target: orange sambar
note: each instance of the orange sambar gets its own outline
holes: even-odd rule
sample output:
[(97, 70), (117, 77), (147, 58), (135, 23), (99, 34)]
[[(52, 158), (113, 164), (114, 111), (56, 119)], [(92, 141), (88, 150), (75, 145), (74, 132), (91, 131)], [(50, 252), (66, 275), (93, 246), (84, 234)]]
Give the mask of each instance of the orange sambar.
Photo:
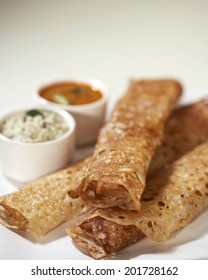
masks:
[(96, 101), (97, 101), (103, 97), (102, 93), (98, 90), (94, 88), (89, 85), (83, 83), (69, 82), (64, 82), (60, 83), (56, 83), (41, 89), (39, 93), (41, 97), (51, 102), (68, 105), (80, 105), (92, 103)]

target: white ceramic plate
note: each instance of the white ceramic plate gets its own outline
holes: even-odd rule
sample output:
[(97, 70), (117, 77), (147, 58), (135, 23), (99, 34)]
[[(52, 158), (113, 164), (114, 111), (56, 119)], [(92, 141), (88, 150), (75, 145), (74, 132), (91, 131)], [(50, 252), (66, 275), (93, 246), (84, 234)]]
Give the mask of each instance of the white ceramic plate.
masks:
[[(151, 241), (146, 238), (136, 244), (130, 246), (116, 254), (115, 259), (142, 259), (146, 260), (151, 259), (155, 260), (160, 259), (208, 259), (208, 210), (206, 210), (187, 227), (179, 231), (167, 242), (163, 244), (159, 244)], [(66, 235), (65, 230), (75, 221), (70, 221), (58, 227), (45, 236), (37, 243), (32, 239), (30, 235), (23, 232), (19, 233), (9, 230), (0, 225), (0, 259), (44, 259), (81, 260), (92, 259), (79, 251), (68, 236)], [(17, 186), (6, 178), (5, 178), (0, 171), (0, 196), (13, 191), (17, 190)], [(93, 147), (84, 148), (77, 151), (77, 158), (80, 158), (92, 152)], [(195, 95), (191, 94), (185, 96), (185, 101), (193, 100), (199, 98), (200, 94)]]

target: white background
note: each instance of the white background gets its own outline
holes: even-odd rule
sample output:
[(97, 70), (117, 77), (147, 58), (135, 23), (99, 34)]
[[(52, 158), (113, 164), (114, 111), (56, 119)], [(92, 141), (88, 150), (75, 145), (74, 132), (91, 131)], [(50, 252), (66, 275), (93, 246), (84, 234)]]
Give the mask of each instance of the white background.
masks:
[(124, 91), (129, 77), (161, 77), (168, 76), (175, 77), (182, 81), (186, 92), (194, 99), (199, 94), (208, 92), (208, 81), (207, 77), (208, 69), (208, 0), (174, 0), (144, 0), (56, 0), (0, 0), (0, 106), (30, 102), (32, 94), (38, 86), (47, 81), (55, 80), (75, 75), (89, 76), (97, 78), (106, 84), (113, 96)]
[[(116, 0), (85, 0), (81, 1), (77, 0), (0, 0), (0, 110), (9, 106), (31, 102), (34, 91), (46, 81), (52, 81), (76, 75), (88, 76), (100, 79), (106, 85), (113, 96), (120, 94), (124, 91), (129, 78), (174, 77), (178, 79), (183, 83), (185, 91), (184, 100), (193, 100), (208, 93), (208, 1), (177, 0), (173, 1), (165, 0), (156, 1)], [(137, 252), (140, 251), (140, 259), (176, 259), (207, 258), (207, 210), (203, 215), (164, 246), (157, 245), (145, 240), (135, 247), (131, 247), (119, 254), (117, 258), (137, 258)], [(56, 259), (89, 259), (74, 247), (67, 236), (54, 240), (54, 236), (59, 235), (63, 227), (50, 234), (49, 239), (36, 245), (30, 240), (1, 227), (0, 232), (0, 258)], [(13, 186), (2, 177), (0, 188), (1, 194), (14, 190)]]

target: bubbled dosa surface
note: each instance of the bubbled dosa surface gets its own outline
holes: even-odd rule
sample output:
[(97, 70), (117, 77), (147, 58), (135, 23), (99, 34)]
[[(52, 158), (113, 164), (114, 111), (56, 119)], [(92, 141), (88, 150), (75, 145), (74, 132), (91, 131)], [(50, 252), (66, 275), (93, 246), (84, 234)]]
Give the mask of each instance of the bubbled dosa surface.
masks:
[(157, 146), (161, 143), (165, 124), (175, 105), (181, 93), (182, 89), (178, 82), (171, 80), (157, 80), (155, 81), (150, 80), (146, 81), (132, 81), (127, 92), (117, 104), (109, 121), (103, 128), (100, 133), (93, 157), (80, 186), (80, 194), (84, 201), (92, 206), (103, 208), (107, 207), (118, 206), (126, 208), (140, 209), (140, 199), (145, 187), (146, 177), (147, 171), (153, 154)]
[(9, 228), (22, 230), (30, 232), (33, 236), (38, 237), (44, 235), (60, 224), (79, 215), (87, 210), (87, 208), (83, 202), (79, 197), (72, 198), (69, 194), (77, 184), (82, 175), (83, 171), (89, 160), (89, 157), (81, 162), (72, 165), (62, 170), (47, 176), (41, 178), (36, 181), (27, 184), (23, 186), (16, 192), (0, 197), (0, 223)]
[(203, 99), (194, 103), (182, 106), (174, 111), (167, 122), (164, 132), (164, 136), (161, 145), (157, 148), (155, 153), (152, 158), (150, 166), (148, 170), (148, 179), (158, 172), (164, 165), (173, 161), (198, 145), (202, 143), (208, 139), (208, 99)]
[[(81, 220), (67, 231), (70, 237), (96, 259), (102, 258), (126, 246), (131, 243), (139, 240), (143, 234), (154, 241), (161, 242), (168, 240), (173, 233), (187, 225), (208, 206), (208, 142), (205, 142), (171, 164), (166, 166), (153, 178), (148, 182), (144, 193), (142, 197), (141, 210), (137, 211), (126, 210), (116, 207), (117, 208), (100, 209), (96, 210)], [(130, 233), (124, 241), (122, 236), (126, 232)], [(112, 230), (112, 236), (110, 242), (107, 238)]]

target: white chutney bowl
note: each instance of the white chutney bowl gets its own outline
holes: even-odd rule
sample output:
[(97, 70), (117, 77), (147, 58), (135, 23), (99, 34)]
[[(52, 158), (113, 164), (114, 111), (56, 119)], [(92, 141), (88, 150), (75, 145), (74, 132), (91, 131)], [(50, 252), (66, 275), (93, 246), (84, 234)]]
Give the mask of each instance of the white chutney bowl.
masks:
[(23, 183), (34, 180), (42, 176), (62, 168), (66, 166), (73, 161), (75, 148), (75, 121), (72, 116), (63, 110), (52, 108), (48, 108), (44, 106), (32, 106), (28, 107), (18, 107), (0, 117), (0, 127), (3, 122), (15, 113), (20, 112), (25, 112), (32, 109), (53, 112), (60, 116), (68, 128), (64, 134), (55, 139), (43, 142), (29, 143), (18, 141), (8, 138), (1, 133), (0, 134), (0, 161), (3, 174), (16, 181)]

